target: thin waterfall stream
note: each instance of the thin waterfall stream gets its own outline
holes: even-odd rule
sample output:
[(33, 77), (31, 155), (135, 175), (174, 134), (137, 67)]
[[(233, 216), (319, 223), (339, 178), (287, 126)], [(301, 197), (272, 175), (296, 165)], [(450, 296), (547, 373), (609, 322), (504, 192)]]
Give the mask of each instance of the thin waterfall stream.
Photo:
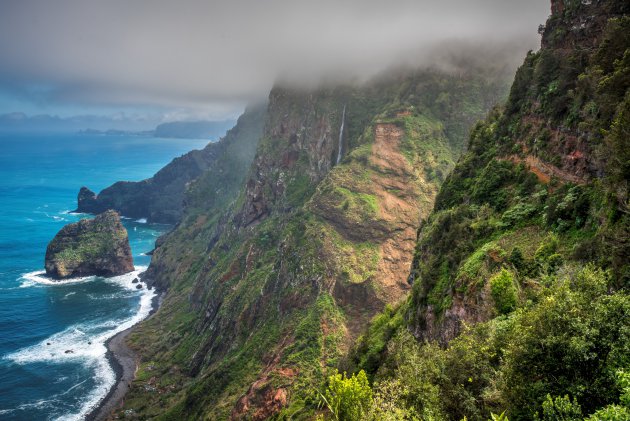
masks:
[(344, 105), (342, 113), (342, 117), (340, 129), (339, 134), (338, 148), (338, 152), (336, 164), (339, 164), (342, 158), (343, 150), (343, 133), (345, 121), (345, 117), (346, 105)]

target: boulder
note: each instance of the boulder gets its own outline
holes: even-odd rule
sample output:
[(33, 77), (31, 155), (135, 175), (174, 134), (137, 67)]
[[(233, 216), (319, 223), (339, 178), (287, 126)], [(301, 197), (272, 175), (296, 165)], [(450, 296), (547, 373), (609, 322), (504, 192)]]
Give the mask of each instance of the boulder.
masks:
[(94, 219), (86, 219), (64, 226), (48, 245), (45, 260), (45, 267), (47, 275), (53, 278), (58, 279), (80, 276), (89, 276), (93, 275), (111, 277), (134, 271), (133, 261), (127, 233), (121, 222), (117, 212), (110, 210), (96, 216)]

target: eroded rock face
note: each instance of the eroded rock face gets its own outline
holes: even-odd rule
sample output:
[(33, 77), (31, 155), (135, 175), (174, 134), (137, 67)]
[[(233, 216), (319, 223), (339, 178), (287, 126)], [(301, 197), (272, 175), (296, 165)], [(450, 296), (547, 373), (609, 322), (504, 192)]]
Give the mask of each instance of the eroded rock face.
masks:
[(57, 279), (62, 279), (71, 277), (96, 275), (101, 276), (115, 276), (134, 271), (133, 261), (127, 233), (120, 220), (119, 214), (111, 209), (98, 215), (93, 219), (86, 219), (64, 226), (48, 245), (45, 260), (45, 267), (47, 275)]

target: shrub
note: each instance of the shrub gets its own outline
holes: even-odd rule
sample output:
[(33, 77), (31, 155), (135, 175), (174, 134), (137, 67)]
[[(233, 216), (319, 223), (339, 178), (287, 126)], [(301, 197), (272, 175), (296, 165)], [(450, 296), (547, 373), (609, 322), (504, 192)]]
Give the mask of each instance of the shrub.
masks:
[(365, 372), (362, 369), (358, 374), (354, 374), (350, 377), (346, 377), (346, 373), (341, 374), (335, 373), (329, 377), (327, 389), (322, 397), (326, 406), (337, 421), (350, 421), (363, 419), (364, 415), (368, 412), (372, 404), (372, 392)]
[(581, 408), (575, 397), (572, 402), (568, 395), (552, 399), (552, 397), (548, 394), (542, 405), (543, 412), (542, 419), (537, 412), (535, 419), (541, 421), (579, 421), (583, 419)]
[(501, 314), (508, 314), (516, 308), (517, 304), (517, 290), (514, 284), (515, 281), (512, 273), (506, 269), (502, 269), (500, 272), (491, 278), (490, 283), (491, 293), (494, 300), (497, 311)]

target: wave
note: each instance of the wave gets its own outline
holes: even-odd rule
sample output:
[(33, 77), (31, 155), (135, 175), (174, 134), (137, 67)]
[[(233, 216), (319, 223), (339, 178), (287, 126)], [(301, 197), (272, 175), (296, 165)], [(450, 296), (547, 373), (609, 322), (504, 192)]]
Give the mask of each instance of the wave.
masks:
[(147, 219), (145, 218), (141, 218), (134, 221), (137, 223), (145, 224), (147, 223)]
[(24, 281), (20, 284), (20, 288), (25, 288), (40, 285), (44, 285), (53, 286), (73, 284), (81, 283), (95, 280), (98, 277), (93, 276), (70, 278), (59, 280), (55, 280), (47, 276), (46, 277), (46, 272), (41, 270), (30, 272), (21, 275), (20, 279)]
[(119, 293), (107, 294), (94, 294), (88, 293), (86, 296), (91, 300), (105, 300), (122, 299), (131, 298), (137, 295), (135, 292), (127, 291), (117, 292)]
[(75, 210), (64, 210), (60, 212), (60, 214), (65, 215), (87, 215), (86, 213), (82, 212), (78, 212)]
[[(35, 363), (59, 364), (66, 363), (79, 363), (94, 372), (97, 384), (76, 413), (65, 415), (58, 420), (80, 420), (95, 407), (97, 406), (115, 384), (115, 374), (106, 357), (107, 350), (105, 345), (106, 341), (115, 335), (133, 326), (148, 316), (152, 309), (152, 303), (156, 291), (147, 289), (145, 284), (142, 289), (136, 289), (137, 283), (132, 282), (147, 268), (143, 266), (129, 273), (111, 278), (99, 278), (106, 282), (116, 284), (124, 288), (130, 296), (132, 292), (140, 296), (139, 310), (131, 317), (120, 320), (110, 320), (102, 323), (84, 324), (77, 324), (55, 334), (36, 344), (6, 355), (2, 359), (21, 365)], [(58, 283), (41, 276), (44, 271), (38, 271), (25, 274), (24, 278), (48, 285), (55, 285)], [(95, 277), (74, 278), (74, 283), (83, 282), (87, 279)]]
[(53, 410), (55, 405), (53, 404), (58, 401), (52, 398), (50, 399), (41, 399), (31, 402), (19, 405), (15, 408), (0, 411), (0, 415), (14, 412), (23, 410), (34, 409), (32, 408), (39, 409), (46, 409)]

